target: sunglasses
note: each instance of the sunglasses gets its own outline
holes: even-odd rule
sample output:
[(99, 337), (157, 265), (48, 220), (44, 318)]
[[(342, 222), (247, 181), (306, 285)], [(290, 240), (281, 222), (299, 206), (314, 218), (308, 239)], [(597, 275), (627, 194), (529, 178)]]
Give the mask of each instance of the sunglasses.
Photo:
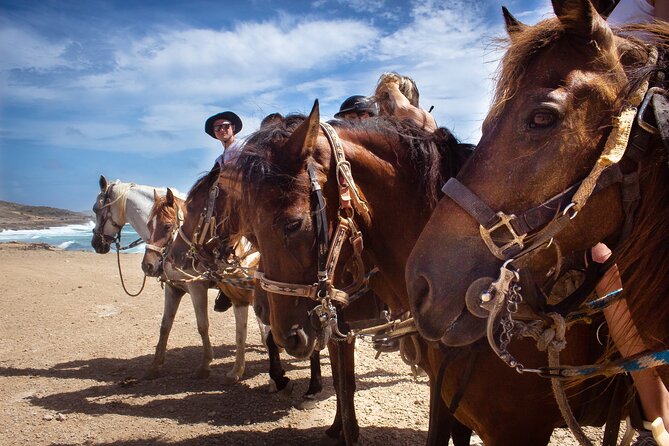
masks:
[(223, 130), (227, 130), (233, 125), (229, 123), (224, 123), (226, 124), (217, 125), (213, 126), (213, 128), (214, 132), (218, 132)]

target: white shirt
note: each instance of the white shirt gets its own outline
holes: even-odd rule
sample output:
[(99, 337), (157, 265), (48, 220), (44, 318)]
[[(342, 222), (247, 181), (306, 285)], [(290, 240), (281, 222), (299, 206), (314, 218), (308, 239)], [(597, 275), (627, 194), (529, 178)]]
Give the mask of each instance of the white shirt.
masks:
[(223, 147), (223, 153), (215, 160), (220, 166), (222, 168), (224, 164), (228, 164), (234, 161), (238, 156), (241, 149), (242, 144), (240, 139), (235, 139), (231, 145), (227, 148)]
[(639, 23), (646, 23), (654, 21), (654, 7), (645, 0), (621, 0), (616, 6), (607, 19), (610, 25), (621, 25)]

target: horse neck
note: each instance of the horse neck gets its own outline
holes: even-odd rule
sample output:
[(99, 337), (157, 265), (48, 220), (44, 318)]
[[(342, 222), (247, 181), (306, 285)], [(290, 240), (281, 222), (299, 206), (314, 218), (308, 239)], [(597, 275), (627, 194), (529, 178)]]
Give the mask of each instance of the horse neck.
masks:
[(154, 188), (146, 186), (133, 185), (127, 190), (125, 201), (125, 221), (119, 224), (129, 223), (144, 241), (148, 241), (150, 237), (147, 226), (149, 215), (154, 203), (153, 194)]
[(346, 158), (351, 164), (354, 179), (369, 205), (371, 217), (368, 222), (358, 219), (363, 234), (365, 249), (369, 253), (388, 283), (404, 305), (408, 305), (404, 270), (410, 253), (431, 213), (431, 207), (426, 196), (417, 185), (417, 174), (409, 159), (407, 149), (398, 143), (396, 147), (375, 143), (371, 141), (361, 141), (361, 146), (345, 144)]

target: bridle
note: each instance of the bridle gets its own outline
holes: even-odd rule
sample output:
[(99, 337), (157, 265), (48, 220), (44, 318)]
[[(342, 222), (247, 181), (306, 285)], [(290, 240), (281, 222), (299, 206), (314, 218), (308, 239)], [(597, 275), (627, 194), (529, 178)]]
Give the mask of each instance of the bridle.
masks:
[[(647, 154), (647, 147), (653, 134), (647, 131), (649, 125), (645, 120), (644, 115), (650, 101), (667, 94), (664, 89), (657, 87), (650, 88), (648, 78), (633, 93), (627, 106), (614, 118), (613, 127), (599, 158), (586, 178), (568, 187), (565, 191), (518, 215), (495, 212), (479, 197), (455, 178), (450, 178), (441, 190), (479, 223), (480, 237), (494, 256), (504, 261), (498, 278), (479, 296), (470, 296), (480, 300), (466, 303), (468, 308), (482, 307), (486, 311), (489, 325), (493, 323), (498, 312), (502, 310), (507, 297), (515, 295), (514, 289), (518, 290), (519, 272), (531, 264), (534, 255), (553, 245), (557, 252), (557, 260), (552, 272), (555, 277), (559, 275), (563, 261), (561, 253), (555, 239), (571, 222), (592, 195), (617, 183), (622, 184), (625, 215), (622, 240), (628, 235), (632, 228), (636, 206), (640, 198), (638, 189), (639, 163)], [(491, 336), (494, 329), (488, 326), (488, 336), (492, 348), (518, 370), (518, 365), (507, 353), (499, 349)], [(493, 240), (493, 234), (505, 229), (511, 240), (500, 245)], [(624, 174), (619, 166), (623, 158), (638, 166), (633, 172)], [(647, 64), (657, 65), (657, 49), (652, 47)], [(548, 320), (547, 314), (536, 314), (538, 319)], [(535, 313), (540, 313), (537, 308), (532, 308)]]
[[(454, 178), (450, 179), (441, 190), (478, 222), (481, 239), (496, 258), (504, 261), (499, 272), (499, 277), (478, 295), (467, 293), (466, 302), (468, 310), (477, 317), (487, 318), (486, 335), (491, 348), (505, 363), (520, 373), (531, 372), (551, 379), (554, 393), (564, 419), (581, 444), (590, 444), (572, 414), (560, 380), (599, 375), (608, 375), (668, 364), (669, 350), (651, 353), (623, 359), (613, 364), (601, 364), (573, 367), (559, 366), (559, 352), (566, 346), (565, 333), (567, 325), (584, 320), (622, 297), (620, 289), (591, 302), (583, 303), (593, 288), (584, 292), (580, 289), (565, 298), (559, 308), (546, 305), (541, 309), (532, 306), (533, 313), (528, 324), (514, 319), (523, 298), (519, 284), (522, 270), (530, 265), (536, 254), (553, 245), (557, 253), (556, 265), (548, 272), (557, 280), (564, 260), (555, 239), (570, 223), (593, 195), (617, 183), (621, 184), (624, 219), (619, 243), (628, 237), (633, 227), (635, 211), (640, 200), (639, 185), (640, 162), (649, 156), (650, 139), (659, 134), (667, 148), (667, 116), (669, 108), (668, 92), (664, 88), (665, 74), (659, 71), (653, 79), (646, 78), (631, 95), (627, 105), (613, 120), (612, 130), (598, 159), (587, 177), (572, 185), (563, 192), (518, 215), (495, 212), (471, 190)], [(549, 367), (526, 368), (509, 353), (507, 347), (514, 334), (536, 338), (539, 349), (548, 351)], [(646, 66), (657, 66), (658, 50), (652, 46)], [(492, 237), (501, 230), (506, 230), (508, 243), (497, 243)], [(652, 102), (656, 127), (646, 121), (646, 110)], [(630, 173), (623, 173), (619, 164), (623, 159), (636, 168)], [(500, 327), (499, 342), (494, 337)], [(649, 88), (650, 81), (656, 84)], [(576, 311), (569, 311), (580, 305)]]
[(175, 200), (174, 204), (176, 208), (176, 220), (172, 226), (169, 236), (163, 238), (165, 241), (163, 245), (154, 244), (146, 243), (145, 247), (147, 251), (154, 251), (161, 257), (161, 261), (163, 260), (171, 245), (176, 238), (183, 224), (184, 220), (184, 214), (179, 204)]
[[(118, 201), (122, 200), (121, 212), (125, 218), (125, 200), (128, 192), (120, 194), (117, 198), (112, 201), (111, 198), (112, 191), (115, 183), (107, 185), (104, 192), (103, 205), (97, 210), (105, 214), (100, 215), (101, 223), (93, 229), (93, 234), (101, 238), (103, 242), (109, 245), (116, 242), (120, 237), (123, 225), (116, 222), (113, 217), (111, 206)], [(116, 229), (116, 233), (112, 236), (105, 234), (104, 229), (108, 222)], [(132, 183), (129, 187), (133, 187)]]
[[(368, 278), (365, 274), (364, 264), (361, 255), (364, 248), (362, 234), (354, 220), (355, 213), (368, 216), (369, 210), (352, 177), (350, 163), (346, 160), (342, 143), (333, 127), (321, 121), (320, 127), (324, 132), (335, 158), (339, 203), (336, 227), (330, 240), (326, 206), (321, 186), (318, 179), (315, 164), (309, 163), (307, 168), (310, 184), (310, 194), (315, 207), (315, 218), (317, 253), (317, 280), (311, 284), (302, 284), (283, 282), (270, 279), (262, 271), (256, 271), (255, 278), (263, 290), (275, 294), (310, 299), (320, 304), (310, 312), (317, 316), (323, 326), (330, 326), (335, 334), (343, 336), (337, 329), (336, 309), (333, 302), (344, 308), (351, 302), (352, 295), (365, 286)], [(336, 288), (334, 284), (335, 272), (343, 245), (347, 239), (354, 251), (349, 262), (353, 263), (354, 278), (351, 284), (342, 289)]]
[[(106, 245), (115, 244), (117, 256), (117, 263), (121, 284), (123, 289), (126, 294), (132, 297), (136, 297), (143, 291), (146, 281), (146, 274), (144, 275), (142, 284), (138, 292), (132, 294), (126, 287), (122, 272), (120, 257), (120, 252), (124, 250), (130, 249), (144, 242), (144, 240), (140, 237), (126, 246), (121, 246), (122, 229), (125, 223), (121, 224), (114, 220), (111, 206), (119, 200), (121, 204), (120, 209), (121, 221), (125, 221), (126, 217), (125, 213), (127, 200), (127, 194), (130, 189), (136, 185), (133, 183), (129, 184), (127, 188), (120, 193), (118, 197), (113, 200), (111, 198), (113, 187), (116, 183), (108, 184), (105, 189), (103, 201), (103, 205), (100, 209), (105, 211), (105, 214), (100, 216), (102, 222), (93, 229), (93, 234), (99, 236)], [(109, 221), (116, 230), (115, 236), (110, 236), (104, 233), (104, 228)], [(96, 230), (97, 227), (101, 229)]]

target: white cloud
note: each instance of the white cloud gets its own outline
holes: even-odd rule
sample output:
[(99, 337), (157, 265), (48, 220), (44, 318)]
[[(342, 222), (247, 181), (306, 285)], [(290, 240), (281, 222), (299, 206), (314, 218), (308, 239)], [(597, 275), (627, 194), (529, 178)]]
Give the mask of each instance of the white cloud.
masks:
[(0, 24), (0, 70), (3, 71), (13, 69), (30, 69), (41, 70), (66, 65), (61, 56), (69, 44), (68, 41), (53, 42), (33, 32), (23, 29), (18, 28), (3, 20)]

